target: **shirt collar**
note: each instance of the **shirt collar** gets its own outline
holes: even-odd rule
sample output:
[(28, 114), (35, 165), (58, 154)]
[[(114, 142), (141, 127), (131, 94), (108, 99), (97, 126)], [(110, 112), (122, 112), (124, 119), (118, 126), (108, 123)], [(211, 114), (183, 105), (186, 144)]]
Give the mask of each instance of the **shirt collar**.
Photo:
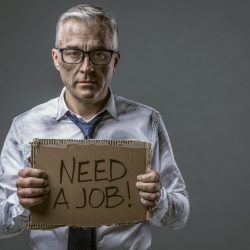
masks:
[[(117, 112), (116, 104), (113, 92), (112, 92), (111, 88), (109, 88), (110, 96), (107, 102), (99, 113), (103, 112), (104, 110), (108, 111), (113, 118), (118, 119)], [(56, 119), (57, 121), (61, 119), (66, 113), (68, 111), (70, 111), (67, 106), (65, 102), (64, 96), (65, 94), (66, 88), (65, 86), (62, 90), (58, 100), (58, 107)]]

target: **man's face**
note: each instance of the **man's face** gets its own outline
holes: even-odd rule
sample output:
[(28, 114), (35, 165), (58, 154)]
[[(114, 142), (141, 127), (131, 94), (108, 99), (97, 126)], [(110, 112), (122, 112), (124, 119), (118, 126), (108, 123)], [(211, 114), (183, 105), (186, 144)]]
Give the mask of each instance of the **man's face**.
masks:
[[(108, 88), (119, 59), (119, 54), (113, 54), (110, 63), (107, 65), (94, 65), (92, 64), (88, 55), (86, 55), (83, 61), (79, 64), (68, 64), (62, 61), (60, 52), (53, 48), (52, 54), (55, 65), (61, 76), (61, 78), (66, 87), (66, 102), (70, 105), (74, 103), (97, 105), (103, 102), (106, 98), (108, 94)], [(100, 25), (91, 25), (75, 20), (69, 20), (63, 25), (60, 42), (60, 48), (80, 49), (84, 51), (88, 51), (100, 49), (107, 49), (112, 50), (112, 41), (106, 28)]]

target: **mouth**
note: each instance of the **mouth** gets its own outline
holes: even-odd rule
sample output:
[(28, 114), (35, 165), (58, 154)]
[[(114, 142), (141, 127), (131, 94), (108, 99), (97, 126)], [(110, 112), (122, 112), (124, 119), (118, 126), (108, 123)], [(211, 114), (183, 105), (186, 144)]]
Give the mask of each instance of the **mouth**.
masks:
[(77, 83), (82, 86), (92, 86), (98, 82), (91, 80), (81, 80), (83, 81), (78, 81)]
[(81, 83), (95, 83), (97, 81), (91, 80), (81, 80), (77, 82)]
[(92, 80), (81, 80), (77, 82), (81, 83), (96, 83), (96, 81)]

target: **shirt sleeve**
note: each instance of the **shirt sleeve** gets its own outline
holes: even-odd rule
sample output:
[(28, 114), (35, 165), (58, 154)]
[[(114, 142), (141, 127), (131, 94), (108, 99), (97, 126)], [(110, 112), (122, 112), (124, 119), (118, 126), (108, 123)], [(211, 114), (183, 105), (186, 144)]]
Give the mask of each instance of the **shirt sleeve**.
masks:
[(153, 169), (160, 173), (160, 179), (162, 186), (160, 199), (152, 211), (153, 215), (151, 222), (155, 225), (174, 229), (178, 229), (182, 228), (185, 224), (187, 220), (189, 213), (190, 208), (189, 203), (188, 193), (182, 176), (179, 170), (175, 161), (169, 137), (166, 129), (162, 119), (159, 113), (155, 113), (155, 119), (153, 119), (153, 130), (152, 139), (153, 143), (152, 154), (152, 160), (151, 164)]
[(19, 170), (23, 168), (25, 164), (23, 157), (22, 150), (20, 129), (18, 127), (17, 117), (12, 124), (9, 132), (4, 143), (0, 158), (0, 238), (4, 238), (14, 236), (23, 231), (27, 226), (28, 219), (28, 215), (29, 211), (21, 206), (18, 199), (16, 191), (16, 182)]

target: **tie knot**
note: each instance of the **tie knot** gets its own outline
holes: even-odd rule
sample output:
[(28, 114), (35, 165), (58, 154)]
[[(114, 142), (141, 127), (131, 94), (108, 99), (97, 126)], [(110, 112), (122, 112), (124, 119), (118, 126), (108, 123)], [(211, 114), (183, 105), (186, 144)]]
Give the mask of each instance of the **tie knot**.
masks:
[(86, 139), (90, 139), (91, 138), (98, 121), (99, 123), (103, 116), (103, 113), (102, 113), (98, 115), (92, 120), (89, 122), (85, 122), (81, 119), (79, 118), (75, 115), (68, 111), (66, 114), (68, 117), (68, 118), (72, 120), (72, 122), (76, 124), (81, 130), (84, 135), (85, 140)]

